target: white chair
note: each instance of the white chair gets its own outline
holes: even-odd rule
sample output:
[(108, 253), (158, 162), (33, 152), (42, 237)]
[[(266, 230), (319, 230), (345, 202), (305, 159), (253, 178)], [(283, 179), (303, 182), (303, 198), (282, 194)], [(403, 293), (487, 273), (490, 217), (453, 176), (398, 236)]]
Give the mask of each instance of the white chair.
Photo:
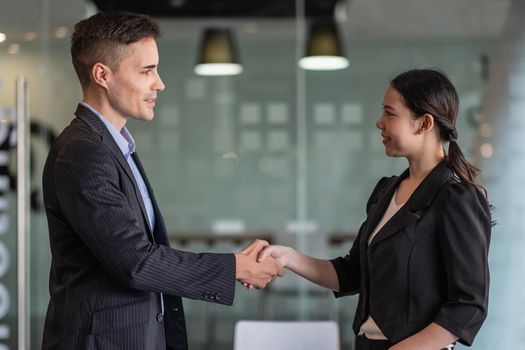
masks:
[(332, 350), (340, 350), (339, 331), (338, 324), (333, 321), (294, 321), (290, 322), (276, 321), (238, 321), (235, 327), (234, 346), (234, 350)]

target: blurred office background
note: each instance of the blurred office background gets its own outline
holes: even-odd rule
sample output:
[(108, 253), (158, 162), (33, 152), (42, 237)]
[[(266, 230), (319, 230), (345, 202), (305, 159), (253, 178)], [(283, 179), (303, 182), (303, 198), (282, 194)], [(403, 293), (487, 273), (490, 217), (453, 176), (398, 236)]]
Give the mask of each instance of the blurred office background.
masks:
[[(460, 93), (459, 142), (467, 156), (483, 169), (483, 178), (496, 209), (490, 260), (492, 278), (489, 315), (472, 349), (525, 349), (525, 297), (524, 186), (521, 175), (525, 167), (523, 136), (525, 120), (525, 1), (516, 0), (274, 0), (254, 3), (237, 0), (197, 1), (173, 0), (151, 1), (96, 1), (98, 5), (151, 13), (158, 19), (164, 36), (159, 40), (160, 72), (167, 89), (159, 96), (153, 123), (128, 122), (166, 221), (174, 248), (195, 251), (235, 252), (256, 237), (293, 246), (310, 255), (327, 258), (346, 254), (365, 215), (365, 202), (380, 176), (398, 174), (407, 167), (404, 160), (386, 158), (375, 122), (381, 112), (382, 97), (390, 78), (410, 68), (436, 67), (447, 73)], [(75, 23), (97, 11), (96, 3), (80, 0), (0, 0), (0, 348), (17, 348), (20, 311), (27, 317), (25, 339), (29, 349), (39, 349), (47, 303), (50, 256), (45, 215), (41, 207), (41, 174), (50, 139), (68, 124), (82, 94), (70, 61), (69, 39)], [(334, 299), (331, 293), (288, 274), (263, 291), (246, 291), (239, 285), (233, 307), (185, 300), (190, 349), (232, 349), (234, 324), (240, 320), (335, 320), (340, 326), (342, 349), (352, 349), (353, 336), (351, 326), (357, 298)], [(23, 75), (28, 81), (26, 100), (31, 121), (30, 135), (29, 200), (26, 211), (29, 222), (24, 258), (17, 255), (16, 138), (12, 137), (15, 116), (16, 78)], [(311, 25), (329, 22), (337, 28), (347, 67), (335, 70), (308, 70), (298, 66), (312, 37)], [(235, 75), (204, 76), (195, 72), (206, 31), (220, 35), (227, 28), (243, 72)], [(18, 310), (17, 266), (26, 261), (27, 310)]]

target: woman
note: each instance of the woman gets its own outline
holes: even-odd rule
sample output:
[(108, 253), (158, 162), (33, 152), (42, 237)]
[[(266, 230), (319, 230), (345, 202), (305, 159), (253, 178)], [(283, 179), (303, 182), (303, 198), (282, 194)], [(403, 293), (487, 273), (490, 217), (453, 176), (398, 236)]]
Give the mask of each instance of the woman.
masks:
[[(360, 293), (353, 328), (357, 335), (356, 349), (426, 350), (451, 349), (457, 341), (470, 346), (487, 315), (489, 276), (487, 260), (491, 229), (490, 207), (483, 188), (476, 177), (480, 171), (466, 161), (457, 143), (457, 132), (455, 126), (459, 101), (456, 90), (447, 77), (438, 71), (424, 69), (407, 71), (393, 79), (384, 96), (383, 111), (376, 125), (381, 132), (386, 154), (391, 157), (405, 157), (408, 161), (408, 169), (399, 176), (381, 178), (367, 202), (367, 216), (348, 255), (331, 260), (315, 259), (285, 246), (268, 246), (259, 254), (259, 262), (273, 255), (284, 267), (311, 281), (334, 291), (336, 297)], [(448, 143), (448, 155), (444, 149)]]

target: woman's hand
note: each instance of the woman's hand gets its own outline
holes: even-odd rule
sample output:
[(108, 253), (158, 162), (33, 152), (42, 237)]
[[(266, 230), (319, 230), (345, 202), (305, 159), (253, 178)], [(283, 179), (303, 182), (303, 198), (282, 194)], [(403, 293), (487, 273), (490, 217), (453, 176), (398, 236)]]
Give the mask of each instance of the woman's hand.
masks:
[(409, 337), (389, 348), (389, 350), (408, 350), (412, 349), (425, 350), (431, 350), (447, 348), (448, 345), (457, 341), (458, 337), (453, 334), (449, 331), (436, 323), (433, 322), (429, 325), (417, 333)]
[[(283, 267), (314, 283), (334, 291), (339, 291), (339, 283), (336, 271), (333, 265), (329, 260), (310, 257), (301, 253), (290, 247), (277, 245), (265, 245), (259, 252), (257, 260), (260, 264), (270, 259), (274, 259)], [(249, 284), (244, 286), (250, 288)]]
[(270, 244), (266, 241), (257, 239), (244, 248), (239, 252), (235, 254), (236, 262), (236, 279), (249, 289), (256, 288), (264, 288), (267, 284), (271, 282), (276, 278), (284, 275), (283, 267), (278, 260), (270, 257), (263, 262), (258, 261), (259, 253)]
[[(269, 258), (273, 258), (279, 263), (282, 268), (286, 268), (287, 258), (288, 253), (291, 249), (288, 247), (277, 245), (270, 245), (266, 244), (258, 247), (260, 249), (258, 253), (257, 260), (258, 263), (262, 263)], [(247, 283), (243, 283), (243, 286), (249, 290), (253, 289), (255, 287), (252, 285)], [(284, 276), (284, 271), (278, 276), (280, 277)]]
[(257, 261), (262, 262), (266, 260), (267, 258), (272, 257), (278, 261), (283, 267), (287, 267), (289, 262), (289, 254), (291, 249), (288, 247), (277, 245), (268, 245), (263, 248), (259, 253)]

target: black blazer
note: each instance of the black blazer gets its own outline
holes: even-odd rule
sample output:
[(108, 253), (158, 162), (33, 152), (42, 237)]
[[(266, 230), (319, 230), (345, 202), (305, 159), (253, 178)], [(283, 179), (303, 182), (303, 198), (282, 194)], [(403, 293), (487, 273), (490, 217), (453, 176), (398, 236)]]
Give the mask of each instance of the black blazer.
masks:
[(444, 162), (440, 162), (414, 192), (408, 201), (383, 227), (368, 245), (368, 239), (385, 212), (395, 191), (402, 179), (408, 176), (408, 170), (398, 177), (382, 178), (376, 186), (367, 204), (367, 216), (348, 255), (332, 260), (339, 279), (340, 291), (336, 297), (359, 293), (359, 300), (353, 327), (356, 335), (370, 314), (383, 333), (391, 342), (396, 343), (416, 333), (434, 321), (456, 335), (461, 343), (471, 345), (487, 314), (489, 282), (489, 272), (487, 259), (491, 230), (491, 220), (488, 202), (483, 194), (475, 186), (458, 180)]
[[(163, 219), (154, 199), (153, 192), (138, 159), (135, 158), (152, 198), (156, 219), (154, 233), (149, 230), (146, 211), (139, 190), (127, 161), (103, 122), (86, 107), (78, 105), (76, 117), (58, 138), (51, 149), (46, 162), (43, 175), (44, 200), (48, 222), (52, 259), (50, 278), (50, 300), (44, 328), (43, 349), (187, 349), (186, 332), (181, 297), (232, 305), (235, 289), (235, 258), (233, 254), (198, 254), (180, 251), (168, 247)], [(158, 321), (159, 292), (164, 292), (165, 310), (164, 320)]]

